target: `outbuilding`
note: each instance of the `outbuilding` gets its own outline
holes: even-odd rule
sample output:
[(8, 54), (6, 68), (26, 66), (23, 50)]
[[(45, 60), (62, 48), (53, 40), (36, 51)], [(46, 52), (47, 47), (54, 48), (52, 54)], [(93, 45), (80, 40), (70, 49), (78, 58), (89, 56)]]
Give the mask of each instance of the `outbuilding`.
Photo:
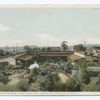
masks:
[(32, 62), (33, 58), (32, 60), (33, 56), (33, 54), (31, 53), (26, 53), (26, 54), (19, 56), (15, 58), (16, 60), (16, 65), (19, 65), (23, 67), (27, 67), (30, 66), (30, 65), (33, 61)]

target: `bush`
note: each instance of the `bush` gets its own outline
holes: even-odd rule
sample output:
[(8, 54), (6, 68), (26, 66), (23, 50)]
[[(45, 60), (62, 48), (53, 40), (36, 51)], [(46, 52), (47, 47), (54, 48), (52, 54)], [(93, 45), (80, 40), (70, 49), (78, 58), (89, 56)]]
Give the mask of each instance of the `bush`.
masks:
[(39, 69), (35, 68), (31, 71), (31, 75), (29, 77), (29, 83), (33, 82), (34, 80), (35, 82), (35, 78), (33, 78), (39, 74)]
[(1, 92), (6, 91), (20, 91), (20, 90), (17, 85), (12, 85), (14, 86), (10, 85), (7, 85), (6, 83), (6, 85), (2, 83), (0, 83), (0, 90)]
[(7, 84), (7, 83), (9, 80), (7, 76), (6, 76), (2, 73), (0, 73), (0, 82), (5, 83), (3, 84)]
[(38, 68), (34, 68), (32, 71), (31, 76), (37, 76), (39, 73), (39, 69)]
[(90, 83), (89, 84), (84, 86), (83, 91), (96, 91), (94, 92), (99, 91), (100, 91), (100, 77), (92, 77)]
[(83, 84), (84, 82), (84, 84), (88, 84), (90, 82), (90, 78), (88, 73), (85, 69), (81, 68), (80, 68), (77, 73), (76, 77), (75, 77), (77, 81), (78, 81)]
[(7, 76), (4, 76), (4, 77), (2, 81), (4, 84), (7, 84), (9, 80)]
[(37, 82), (35, 82), (31, 84), (29, 88), (29, 91), (41, 91), (42, 89), (41, 84)]
[(73, 49), (75, 50), (73, 51), (85, 51), (87, 49), (81, 44), (77, 44), (79, 45), (74, 45)]
[(27, 79), (23, 79), (18, 83), (18, 87), (19, 87), (21, 91), (28, 91), (29, 87), (29, 80)]
[(55, 91), (74, 91), (75, 89), (76, 82), (75, 81), (73, 78), (68, 78), (70, 79), (66, 80), (66, 83), (61, 82), (63, 81), (58, 81), (55, 85)]
[(46, 77), (44, 82), (42, 83), (43, 91), (55, 91), (55, 84), (56, 86), (55, 82), (56, 84), (59, 80), (60, 79), (57, 73), (51, 73), (46, 76), (48, 77)]

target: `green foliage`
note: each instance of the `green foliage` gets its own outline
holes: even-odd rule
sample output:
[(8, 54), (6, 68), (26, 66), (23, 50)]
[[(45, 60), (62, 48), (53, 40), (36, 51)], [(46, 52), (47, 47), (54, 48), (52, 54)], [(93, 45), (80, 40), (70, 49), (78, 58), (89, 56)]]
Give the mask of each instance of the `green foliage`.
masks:
[(34, 70), (30, 70), (32, 71), (30, 76), (29, 77), (29, 83), (30, 83), (36, 80), (35, 75), (36, 77), (39, 73), (39, 69), (37, 68), (32, 69)]
[(8, 77), (1, 72), (0, 75), (0, 82), (5, 83), (3, 84), (7, 84), (8, 80), (9, 81)]
[(47, 68), (49, 66), (49, 62), (43, 62), (45, 63), (41, 66), (44, 68)]
[(55, 84), (55, 91), (74, 91), (75, 90), (75, 86), (76, 82), (73, 78), (68, 78), (70, 79), (66, 80), (66, 83), (61, 83), (63, 82), (59, 81)]
[(0, 50), (0, 55), (1, 57), (4, 56), (11, 54), (10, 53), (1, 49)]
[(46, 78), (44, 82), (42, 83), (43, 91), (55, 91), (55, 84), (59, 79), (59, 78), (58, 74), (54, 73), (50, 73)]
[(4, 52), (1, 48), (0, 51), (0, 56), (4, 56)]
[(51, 51), (51, 48), (49, 47), (48, 46), (47, 51)]
[(79, 45), (75, 45), (73, 48), (74, 51), (85, 51), (86, 49), (82, 44), (78, 44)]
[(31, 76), (33, 76), (33, 77), (39, 74), (39, 69), (38, 68), (34, 68), (32, 71)]
[(14, 92), (17, 91), (21, 91), (18, 86), (19, 85), (11, 85), (5, 84), (7, 85), (3, 84), (0, 83), (0, 89), (1, 93), (3, 91), (11, 91), (9, 92), (14, 91)]
[(47, 50), (44, 46), (41, 51), (43, 51), (43, 52)]
[(69, 43), (66, 41), (62, 41), (61, 46), (63, 50), (64, 51), (68, 50), (68, 45), (65, 43)]
[(72, 78), (68, 78), (70, 79), (66, 80), (66, 83), (63, 83), (60, 79), (58, 75), (59, 74), (52, 73), (54, 74), (49, 74), (46, 78), (44, 82), (42, 83), (43, 91), (74, 91), (76, 87), (76, 81)]
[(94, 63), (90, 63), (92, 62), (85, 60), (87, 59), (82, 58), (84, 59), (81, 59), (76, 62), (77, 66), (77, 68), (82, 68), (86, 69), (88, 65), (89, 66), (93, 64)]
[(65, 52), (65, 50), (68, 50), (68, 46), (66, 44), (62, 44), (61, 46)]
[(87, 66), (91, 63), (85, 59), (81, 59), (76, 62), (76, 66), (75, 66), (77, 71), (76, 75), (72, 78), (74, 78), (76, 82), (76, 84), (75, 90), (77, 91), (81, 91), (84, 87), (84, 85), (88, 84), (90, 81), (90, 76), (88, 72), (87, 71)]
[(85, 84), (89, 83), (90, 80), (88, 79), (90, 79), (87, 71), (85, 70), (87, 69), (80, 68), (79, 69), (76, 76), (79, 82), (83, 84), (84, 82)]
[(91, 48), (100, 50), (100, 46), (95, 46), (91, 47)]
[(29, 91), (41, 91), (42, 89), (41, 84), (39, 82), (35, 82), (31, 84), (30, 83)]
[(87, 86), (86, 84), (85, 87), (84, 86), (83, 91), (96, 91), (94, 92), (99, 91), (100, 91), (100, 77), (92, 77), (90, 82)]
[(25, 45), (27, 46), (24, 46), (24, 50), (27, 52), (33, 51), (32, 50), (29, 46)]

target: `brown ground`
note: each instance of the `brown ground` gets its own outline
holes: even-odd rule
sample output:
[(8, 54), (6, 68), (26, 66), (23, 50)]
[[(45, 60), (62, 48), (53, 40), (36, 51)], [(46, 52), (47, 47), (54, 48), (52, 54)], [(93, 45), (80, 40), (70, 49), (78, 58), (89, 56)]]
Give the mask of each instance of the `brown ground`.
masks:
[(66, 74), (60, 73), (59, 72), (59, 76), (62, 82), (65, 83), (67, 83), (65, 82), (69, 79), (68, 76), (64, 75)]

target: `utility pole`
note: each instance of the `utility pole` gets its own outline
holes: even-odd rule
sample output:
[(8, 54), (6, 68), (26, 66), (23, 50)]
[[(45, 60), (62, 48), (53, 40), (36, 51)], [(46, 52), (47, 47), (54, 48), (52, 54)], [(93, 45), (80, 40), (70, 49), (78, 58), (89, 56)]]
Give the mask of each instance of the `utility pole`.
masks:
[(85, 41), (84, 40), (83, 46), (85, 47), (87, 42)]
[(16, 52), (18, 52), (18, 46), (16, 42)]

